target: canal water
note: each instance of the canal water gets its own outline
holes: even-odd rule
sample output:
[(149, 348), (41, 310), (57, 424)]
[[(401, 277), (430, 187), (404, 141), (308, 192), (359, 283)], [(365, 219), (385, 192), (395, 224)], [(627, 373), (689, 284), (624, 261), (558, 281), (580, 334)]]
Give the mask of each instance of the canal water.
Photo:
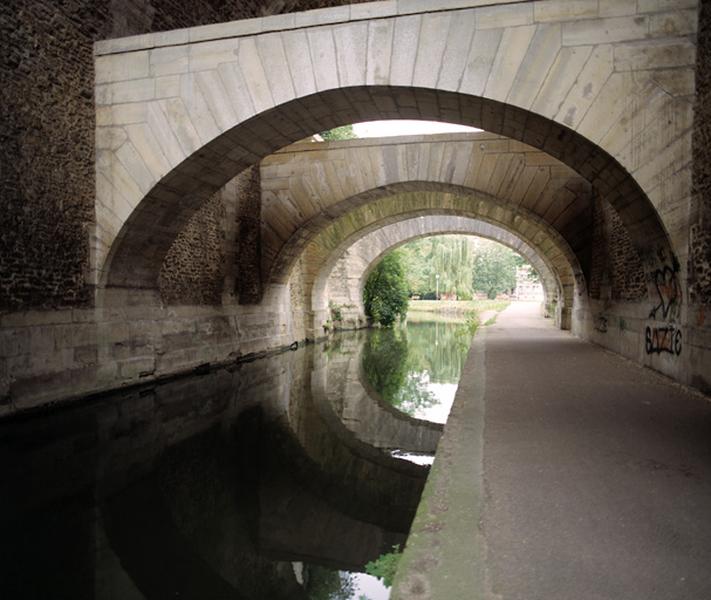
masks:
[(0, 492), (0, 598), (133, 600), (146, 599), (384, 600), (390, 595), (380, 580), (363, 573), (367, 563), (405, 543), (454, 392), (471, 338), (460, 323), (410, 323), (403, 329), (360, 331), (336, 335), (329, 341), (203, 374), (117, 393), (48, 412), (0, 421), (0, 467), (4, 476)]

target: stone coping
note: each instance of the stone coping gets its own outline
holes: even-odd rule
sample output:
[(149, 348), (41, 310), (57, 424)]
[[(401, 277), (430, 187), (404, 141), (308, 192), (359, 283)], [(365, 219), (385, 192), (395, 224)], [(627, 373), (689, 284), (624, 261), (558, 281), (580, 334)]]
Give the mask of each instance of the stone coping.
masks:
[[(520, 144), (520, 148), (526, 148), (533, 152), (542, 152), (542, 151), (518, 141), (482, 130), (469, 132), (456, 132), (380, 137), (372, 137), (356, 138), (345, 140), (330, 140), (319, 141), (307, 138), (284, 147), (263, 159), (268, 160), (269, 156), (284, 153), (319, 151), (331, 149), (362, 147), (379, 147), (393, 145), (441, 142), (495, 141), (503, 140), (509, 142)], [(556, 163), (560, 161), (551, 157)]]
[(484, 499), (483, 460), (486, 375), (485, 369), (486, 327), (480, 327), (474, 337), (460, 379), (453, 404), (422, 495), (392, 587), (391, 600), (488, 599), (485, 573), (486, 541), (479, 526)]
[[(589, 19), (625, 17), (634, 14), (662, 12), (670, 8), (667, 4), (658, 0), (641, 0), (631, 9), (617, 0), (383, 0), (374, 2), (310, 10), (200, 26), (98, 41), (94, 43), (94, 55), (99, 56), (202, 42), (206, 42), (269, 33), (382, 18), (480, 8), (497, 8), (509, 12), (505, 5), (518, 5), (511, 8), (520, 12), (518, 25), (557, 21), (576, 21)], [(696, 8), (698, 0), (679, 0), (674, 9)]]
[(528, 4), (528, 0), (385, 0), (381, 1), (296, 12), (214, 24), (98, 41), (94, 45), (94, 52), (96, 56), (223, 39), (289, 30), (396, 16), (447, 11), (510, 4)]

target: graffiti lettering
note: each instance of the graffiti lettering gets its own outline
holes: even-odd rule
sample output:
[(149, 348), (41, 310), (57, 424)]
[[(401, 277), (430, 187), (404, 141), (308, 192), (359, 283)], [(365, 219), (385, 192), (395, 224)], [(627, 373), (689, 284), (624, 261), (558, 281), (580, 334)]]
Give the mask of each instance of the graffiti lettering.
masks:
[[(657, 303), (652, 309), (649, 314), (649, 319), (655, 319), (674, 320), (678, 315), (682, 298), (681, 289), (677, 278), (678, 268), (678, 264), (675, 259), (672, 266), (666, 265), (657, 269), (651, 273), (651, 280), (655, 290)], [(661, 262), (665, 262), (666, 256), (664, 252), (660, 249), (659, 256)]]
[(682, 335), (681, 330), (673, 326), (654, 327), (647, 326), (645, 330), (645, 349), (647, 354), (655, 354), (668, 353), (676, 356), (680, 355), (682, 348)]

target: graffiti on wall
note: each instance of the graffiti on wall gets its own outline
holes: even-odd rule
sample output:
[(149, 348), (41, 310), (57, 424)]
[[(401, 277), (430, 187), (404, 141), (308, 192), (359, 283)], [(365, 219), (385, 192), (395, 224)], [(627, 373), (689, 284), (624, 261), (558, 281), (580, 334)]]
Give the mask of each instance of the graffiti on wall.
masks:
[(679, 266), (676, 260), (669, 261), (664, 250), (660, 248), (658, 255), (660, 266), (651, 273), (651, 285), (654, 304), (647, 318), (665, 322), (662, 325), (650, 324), (645, 329), (645, 349), (647, 354), (660, 354), (665, 353), (674, 356), (680, 355), (682, 348), (682, 334), (680, 328), (674, 323), (679, 316), (682, 300), (682, 295), (678, 277)]
[(666, 266), (653, 272), (653, 280), (658, 302), (650, 311), (649, 318), (654, 319), (671, 319), (676, 318), (681, 301), (681, 292), (676, 272), (670, 266)]
[(673, 325), (658, 327), (647, 326), (645, 330), (645, 349), (648, 354), (658, 354), (667, 353), (676, 356), (680, 355), (682, 348), (682, 334), (680, 329)]
[(594, 327), (598, 332), (602, 333), (606, 333), (608, 329), (608, 317), (603, 313), (599, 313), (595, 318)]

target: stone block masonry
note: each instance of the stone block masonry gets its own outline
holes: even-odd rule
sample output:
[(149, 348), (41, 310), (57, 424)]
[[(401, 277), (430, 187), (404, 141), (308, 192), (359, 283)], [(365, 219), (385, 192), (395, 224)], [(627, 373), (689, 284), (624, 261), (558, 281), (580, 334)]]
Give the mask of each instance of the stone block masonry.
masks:
[[(217, 3), (213, 0), (67, 0), (63, 3), (13, 0), (1, 10), (3, 62), (2, 178), (7, 207), (0, 215), (0, 393), (9, 412), (73, 394), (133, 383), (303, 339), (313, 325), (310, 289), (318, 270), (342, 242), (354, 234), (409, 218), (439, 213), (483, 219), (514, 232), (555, 266), (574, 313), (572, 331), (689, 384), (705, 376), (711, 354), (706, 286), (709, 220), (705, 216), (703, 99), (694, 106), (695, 71), (705, 59), (696, 57), (697, 2), (550, 0), (535, 2), (476, 0), (392, 1), (270, 17), (270, 13), (323, 6), (326, 2)], [(383, 143), (377, 151), (361, 142), (335, 147), (330, 165), (317, 145), (303, 153), (284, 147), (314, 132), (350, 121), (392, 117), (429, 118), (477, 125), (494, 134), (453, 145), (440, 138), (423, 143)], [(238, 194), (235, 177), (261, 161), (260, 180)], [(611, 208), (599, 212), (596, 243), (591, 189)], [(597, 291), (588, 299), (586, 276), (598, 269)], [(270, 160), (273, 177), (268, 183), (263, 165)], [(362, 156), (365, 170), (348, 157)]]
[(201, 208), (177, 237), (166, 257), (159, 278), (159, 288), (162, 301), (167, 304), (220, 304), (222, 297), (225, 266), (225, 234), (223, 230), (227, 225), (225, 203), (231, 200), (224, 189), (216, 194)]
[(238, 175), (212, 197), (190, 220), (173, 243), (163, 263), (159, 278), (159, 289), (162, 302), (169, 305), (196, 305), (229, 303), (235, 294), (242, 304), (257, 304), (262, 296), (261, 255), (261, 197), (259, 167), (255, 166)]
[[(211, 0), (40, 0), (8, 0), (0, 5), (0, 163), (3, 209), (0, 213), (0, 312), (91, 306), (93, 299), (90, 277), (90, 242), (95, 221), (95, 127), (93, 41), (345, 4), (344, 0), (242, 0), (238, 2), (218, 2)], [(195, 221), (186, 237), (193, 237), (199, 227)], [(207, 243), (209, 258), (214, 256), (214, 244)], [(204, 214), (201, 227), (208, 227), (209, 216)]]
[[(697, 50), (696, 93), (693, 142), (694, 169), (692, 179), (692, 217), (696, 219), (691, 228), (691, 236), (689, 264), (690, 292), (690, 302), (699, 305), (698, 314), (702, 318), (711, 302), (711, 6), (707, 1), (701, 4), (700, 13)], [(711, 388), (711, 380), (707, 385)]]

